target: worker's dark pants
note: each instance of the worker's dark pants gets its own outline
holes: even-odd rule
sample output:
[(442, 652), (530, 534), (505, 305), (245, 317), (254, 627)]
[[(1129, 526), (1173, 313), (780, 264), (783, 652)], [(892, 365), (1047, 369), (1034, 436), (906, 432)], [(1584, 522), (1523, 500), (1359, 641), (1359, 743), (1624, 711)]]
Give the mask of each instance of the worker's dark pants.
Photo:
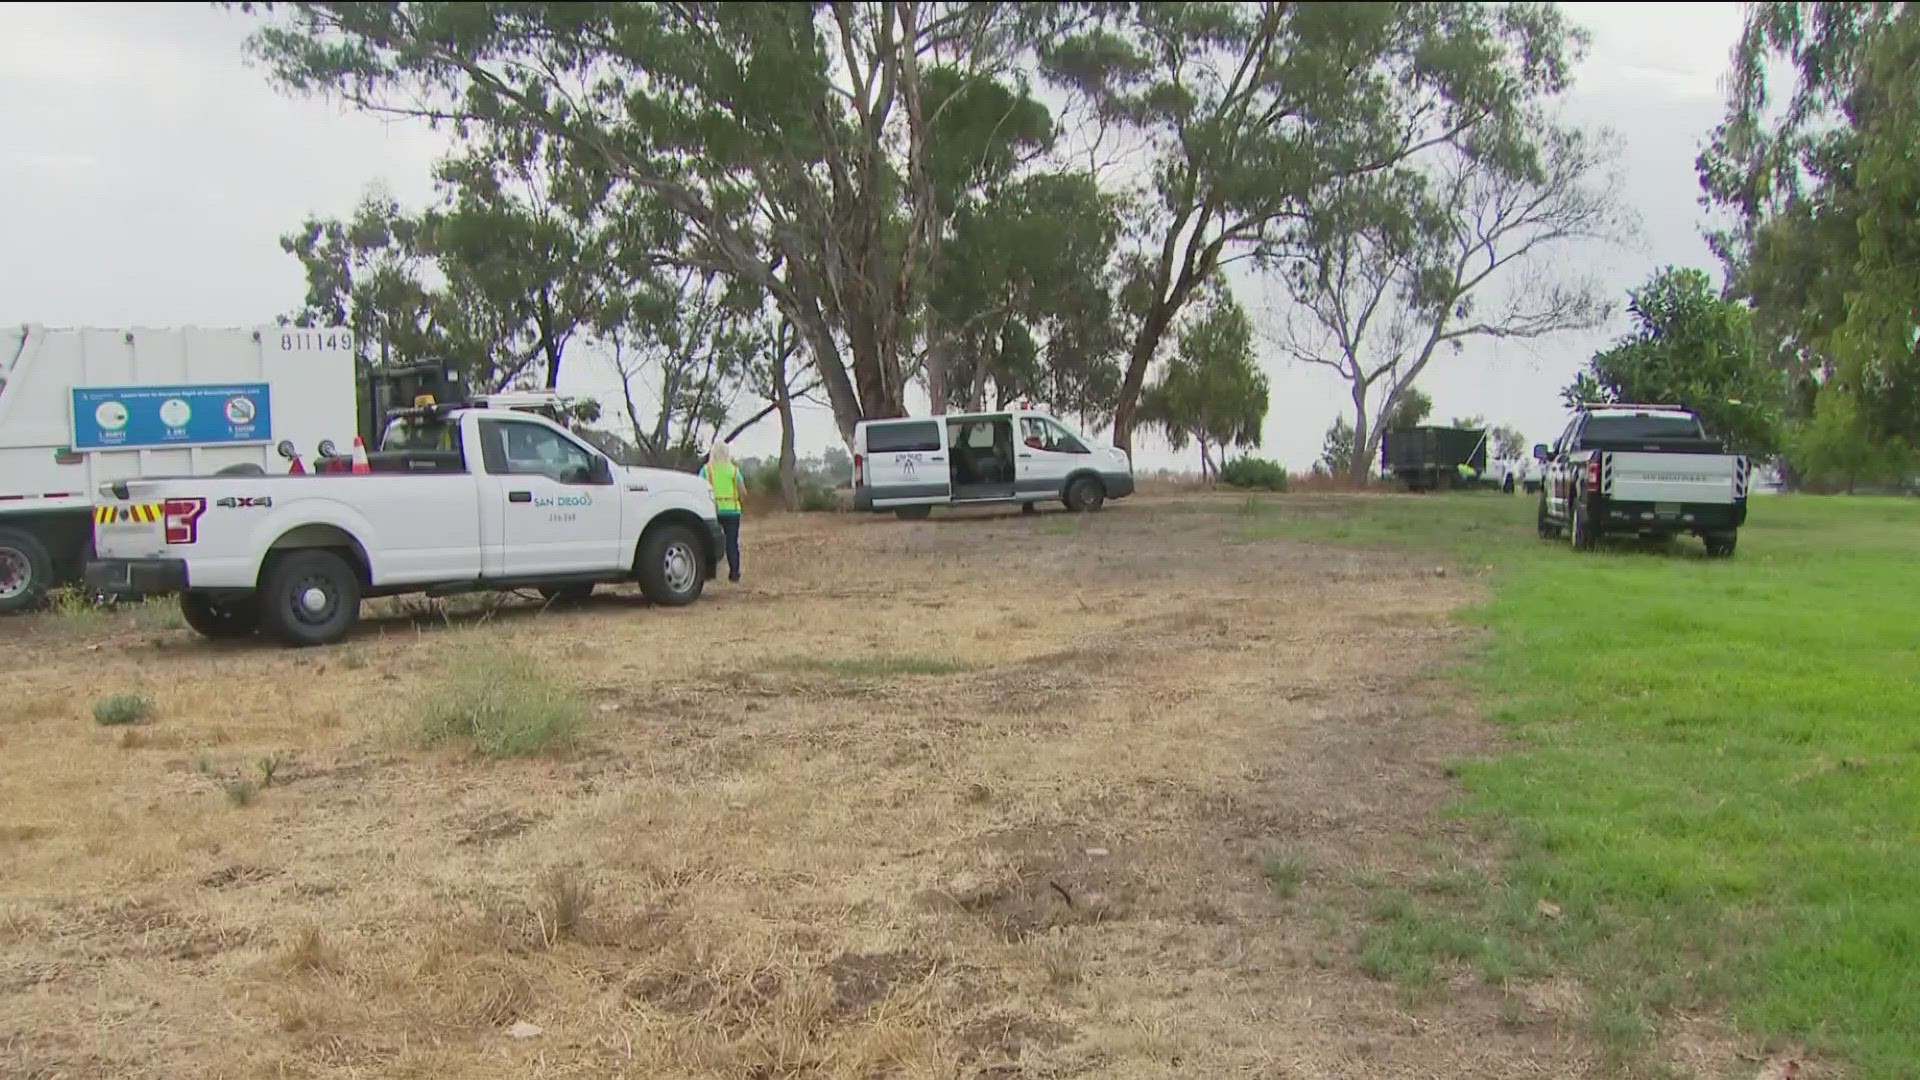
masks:
[(724, 533), (726, 544), (726, 554), (729, 570), (729, 580), (739, 582), (741, 575), (741, 557), (739, 542), (741, 515), (737, 513), (719, 513), (718, 520)]

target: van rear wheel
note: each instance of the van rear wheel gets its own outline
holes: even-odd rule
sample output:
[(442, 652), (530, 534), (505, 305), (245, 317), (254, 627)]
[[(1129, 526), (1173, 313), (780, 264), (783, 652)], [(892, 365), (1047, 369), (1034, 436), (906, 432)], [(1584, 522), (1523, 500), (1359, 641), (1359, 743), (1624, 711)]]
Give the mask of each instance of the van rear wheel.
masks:
[(912, 521), (927, 520), (930, 516), (931, 506), (921, 505), (894, 508), (896, 516), (899, 520)]

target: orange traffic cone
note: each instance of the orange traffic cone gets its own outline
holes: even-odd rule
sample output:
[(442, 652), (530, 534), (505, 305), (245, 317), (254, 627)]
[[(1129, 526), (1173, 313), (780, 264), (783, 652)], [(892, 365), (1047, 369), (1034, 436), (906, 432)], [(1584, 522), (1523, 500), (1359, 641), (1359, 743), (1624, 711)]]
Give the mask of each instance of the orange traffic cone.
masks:
[(351, 472), (355, 474), (366, 474), (371, 472), (370, 462), (362, 438), (356, 435), (353, 443)]

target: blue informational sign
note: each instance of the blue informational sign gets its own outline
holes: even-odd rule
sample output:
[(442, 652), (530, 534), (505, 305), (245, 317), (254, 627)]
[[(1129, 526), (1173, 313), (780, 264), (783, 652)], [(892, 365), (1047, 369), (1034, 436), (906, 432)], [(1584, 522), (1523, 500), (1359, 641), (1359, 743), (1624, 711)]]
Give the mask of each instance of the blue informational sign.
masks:
[(272, 442), (269, 386), (265, 383), (79, 388), (71, 390), (74, 448), (84, 450)]

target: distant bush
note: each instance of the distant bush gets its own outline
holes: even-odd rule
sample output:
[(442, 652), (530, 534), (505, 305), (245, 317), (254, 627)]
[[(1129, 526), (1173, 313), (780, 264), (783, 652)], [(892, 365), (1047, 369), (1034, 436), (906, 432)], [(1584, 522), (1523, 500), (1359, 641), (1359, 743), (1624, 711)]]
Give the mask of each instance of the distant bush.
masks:
[(1243, 457), (1226, 462), (1220, 469), (1219, 478), (1222, 483), (1235, 488), (1276, 492), (1285, 492), (1288, 487), (1288, 473), (1283, 465), (1269, 460), (1251, 457)]
[(97, 724), (104, 726), (119, 726), (135, 723), (149, 716), (152, 710), (152, 701), (138, 694), (119, 694), (97, 701), (93, 707), (93, 715)]
[[(797, 463), (796, 476), (801, 512), (827, 512), (841, 509), (840, 501), (835, 497), (834, 489), (844, 481), (830, 469), (832, 462), (822, 463), (810, 458), (802, 458)], [(748, 492), (756, 501), (768, 506), (780, 506), (782, 497), (777, 459), (746, 459), (741, 464)]]
[(422, 704), (420, 722), (423, 740), (430, 745), (448, 741), (465, 742), (487, 757), (527, 756), (571, 746), (588, 713), (584, 701), (570, 689), (548, 681), (534, 658), (501, 650), (473, 650), (458, 657), (444, 679)]

